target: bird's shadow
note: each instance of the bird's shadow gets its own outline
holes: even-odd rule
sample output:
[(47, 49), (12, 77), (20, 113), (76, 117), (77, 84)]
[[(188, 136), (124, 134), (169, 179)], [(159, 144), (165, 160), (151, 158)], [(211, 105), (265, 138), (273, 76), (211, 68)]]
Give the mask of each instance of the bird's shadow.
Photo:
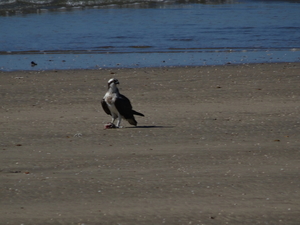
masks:
[(127, 127), (125, 127), (130, 129), (135, 128), (144, 128), (146, 129), (149, 128), (147, 129), (152, 128), (172, 128), (175, 126), (157, 126), (151, 125), (153, 126), (141, 126)]

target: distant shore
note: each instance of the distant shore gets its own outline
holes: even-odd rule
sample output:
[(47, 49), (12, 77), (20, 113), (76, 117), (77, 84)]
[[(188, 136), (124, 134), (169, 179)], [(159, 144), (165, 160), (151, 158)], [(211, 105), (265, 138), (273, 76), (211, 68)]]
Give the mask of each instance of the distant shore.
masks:
[[(1, 191), (0, 212), (0, 224), (192, 224), (298, 224), (300, 211), (299, 132), (300, 63), (273, 63), (215, 66), (120, 69), (28, 71), (0, 72), (1, 107), (0, 112), (1, 135), (0, 140), (0, 187)], [(143, 113), (146, 117), (136, 117), (139, 126), (133, 128), (125, 121), (121, 121), (124, 128), (105, 130), (104, 126), (111, 118), (102, 111), (100, 102), (107, 88), (107, 80), (113, 77), (118, 78), (120, 92), (130, 99), (135, 110)]]

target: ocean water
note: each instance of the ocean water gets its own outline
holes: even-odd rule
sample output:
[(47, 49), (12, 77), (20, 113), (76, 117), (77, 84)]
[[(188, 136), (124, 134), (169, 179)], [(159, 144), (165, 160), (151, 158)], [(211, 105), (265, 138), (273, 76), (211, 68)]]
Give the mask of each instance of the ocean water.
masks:
[(276, 62), (300, 62), (300, 1), (243, 0), (213, 1), (133, 1), (129, 0), (113, 1), (98, 0), (93, 1), (65, 0), (0, 0), (0, 71), (23, 70), (84, 69), (110, 68), (115, 67), (190, 66)]

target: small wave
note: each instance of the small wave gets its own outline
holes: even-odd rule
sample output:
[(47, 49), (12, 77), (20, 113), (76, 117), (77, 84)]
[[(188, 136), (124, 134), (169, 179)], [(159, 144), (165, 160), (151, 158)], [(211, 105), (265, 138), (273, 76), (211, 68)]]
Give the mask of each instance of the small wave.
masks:
[(93, 7), (91, 8), (100, 7), (129, 7), (134, 5), (134, 7), (140, 6), (141, 7), (155, 7), (155, 5), (165, 4), (180, 3), (193, 3), (210, 4), (212, 3), (217, 4), (232, 3), (232, 0), (184, 0), (184, 2), (181, 0), (0, 0), (0, 16), (4, 16), (17, 14), (22, 13), (24, 14), (29, 13), (36, 13), (45, 10), (54, 11), (58, 11), (62, 9), (72, 9), (80, 7)]
[(0, 3), (1, 7), (3, 5), (7, 5), (12, 4), (18, 2), (15, 0), (4, 0), (0, 1)]
[(60, 8), (64, 7), (68, 8), (79, 7), (98, 7), (112, 5), (119, 6), (129, 4), (137, 3), (141, 4), (146, 3), (165, 2), (160, 0), (0, 0), (0, 15), (4, 15), (18, 13), (34, 13), (38, 10), (42, 10), (45, 9), (54, 11)]
[(128, 46), (131, 48), (141, 49), (152, 48), (152, 46), (146, 46), (142, 45), (144, 46)]

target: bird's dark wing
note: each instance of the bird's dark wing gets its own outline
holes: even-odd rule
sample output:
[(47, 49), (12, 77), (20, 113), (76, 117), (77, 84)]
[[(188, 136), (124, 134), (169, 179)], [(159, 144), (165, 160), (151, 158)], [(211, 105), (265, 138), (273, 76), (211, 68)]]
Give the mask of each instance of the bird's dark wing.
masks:
[(115, 104), (116, 107), (120, 114), (126, 119), (131, 119), (135, 117), (133, 117), (132, 106), (129, 99), (125, 96), (120, 94), (116, 99)]
[(103, 110), (109, 115), (111, 115), (111, 113), (107, 105), (107, 104), (103, 98), (101, 102)]

